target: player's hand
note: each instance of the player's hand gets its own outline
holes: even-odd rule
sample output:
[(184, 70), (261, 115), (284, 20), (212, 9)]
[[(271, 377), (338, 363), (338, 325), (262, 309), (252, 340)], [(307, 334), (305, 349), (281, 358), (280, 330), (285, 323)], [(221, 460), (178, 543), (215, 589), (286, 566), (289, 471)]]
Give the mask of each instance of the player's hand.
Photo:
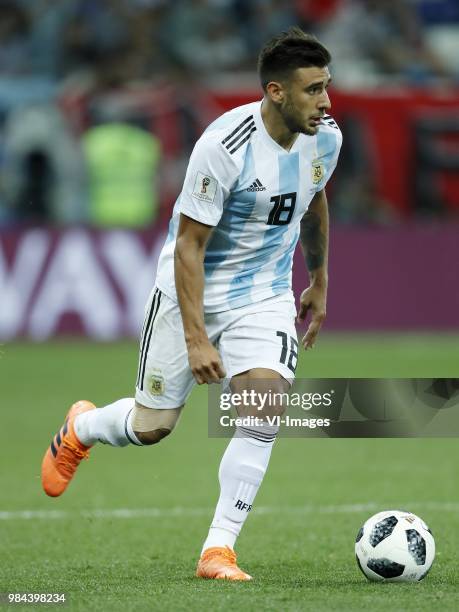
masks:
[(300, 297), (300, 306), (297, 317), (298, 324), (305, 321), (308, 311), (311, 311), (311, 320), (305, 335), (302, 339), (302, 344), (305, 349), (313, 348), (322, 324), (326, 316), (326, 307), (327, 291), (326, 287), (322, 286), (311, 285), (303, 291)]
[(190, 342), (188, 346), (188, 355), (190, 367), (195, 378), (198, 384), (208, 384), (220, 382), (226, 375), (219, 353), (213, 345), (208, 340), (197, 342)]

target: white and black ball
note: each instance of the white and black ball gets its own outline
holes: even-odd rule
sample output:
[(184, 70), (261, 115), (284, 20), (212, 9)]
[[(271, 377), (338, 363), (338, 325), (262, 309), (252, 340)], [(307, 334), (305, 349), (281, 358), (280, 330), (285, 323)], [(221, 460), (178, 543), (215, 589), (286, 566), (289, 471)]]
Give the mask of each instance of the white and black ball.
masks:
[(358, 533), (356, 538), (355, 549), (356, 558), (359, 568), (368, 579), (374, 581), (405, 582), (414, 582), (422, 580), (430, 570), (435, 556), (435, 542), (431, 531), (421, 518), (409, 512), (397, 510), (390, 510), (378, 513), (368, 519)]

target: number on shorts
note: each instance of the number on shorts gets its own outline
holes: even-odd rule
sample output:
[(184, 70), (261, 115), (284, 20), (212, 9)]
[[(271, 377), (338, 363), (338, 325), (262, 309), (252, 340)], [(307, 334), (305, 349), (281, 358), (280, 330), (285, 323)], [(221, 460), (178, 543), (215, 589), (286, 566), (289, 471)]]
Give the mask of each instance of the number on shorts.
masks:
[[(298, 357), (298, 340), (291, 336), (288, 336), (287, 332), (278, 331), (277, 330), (276, 335), (281, 338), (282, 344), (282, 348), (280, 358), (280, 363), (285, 364), (294, 374), (296, 369)], [(289, 343), (290, 345), (290, 351), (289, 348)], [(288, 362), (287, 359), (287, 354), (288, 356)]]

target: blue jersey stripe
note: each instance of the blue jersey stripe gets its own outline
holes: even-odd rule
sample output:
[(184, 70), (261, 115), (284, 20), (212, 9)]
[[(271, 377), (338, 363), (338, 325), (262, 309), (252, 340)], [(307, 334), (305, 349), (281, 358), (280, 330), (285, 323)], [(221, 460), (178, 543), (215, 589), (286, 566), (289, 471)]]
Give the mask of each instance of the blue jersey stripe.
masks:
[[(249, 258), (241, 269), (236, 272), (230, 284), (227, 294), (227, 299), (228, 303), (231, 308), (236, 308), (242, 300), (243, 303), (250, 303), (249, 295), (253, 282), (253, 276), (260, 266), (254, 266), (253, 258)], [(255, 167), (251, 145), (249, 143), (250, 153), (250, 166), (246, 163), (243, 169), (248, 171), (243, 173), (238, 184), (244, 185), (250, 182), (255, 174)], [(252, 212), (256, 202), (256, 192), (250, 192), (251, 208)], [(239, 187), (234, 190), (237, 191)]]
[[(222, 216), (218, 225), (214, 230), (206, 250), (204, 262), (205, 274), (206, 278), (210, 277), (215, 271), (228, 257), (237, 245), (240, 237), (244, 231), (244, 227), (252, 212), (256, 201), (256, 192), (252, 192), (247, 195), (245, 202), (240, 202), (231, 196), (225, 206)], [(250, 142), (246, 152), (243, 169), (233, 192), (237, 192), (240, 186), (248, 182), (254, 174), (255, 168), (252, 148)]]
[[(280, 193), (296, 193), (298, 198), (299, 188), (299, 178), (300, 174), (299, 163), (299, 153), (294, 154), (279, 156), (279, 170), (280, 182), (279, 180)], [(289, 275), (292, 263), (293, 254), (299, 235), (297, 231), (296, 236), (292, 236), (290, 245), (286, 245), (287, 250), (281, 256), (276, 263), (274, 275), (274, 279), (271, 284), (273, 291), (278, 294), (281, 286), (289, 287)], [(285, 235), (290, 230), (290, 225), (285, 225), (281, 226), (275, 226), (275, 231), (277, 234), (276, 247), (280, 245), (284, 239)]]
[[(228, 293), (228, 300), (230, 307), (235, 308), (242, 302), (250, 304), (249, 294), (254, 285), (255, 275), (268, 265), (282, 243), (285, 233), (289, 231), (289, 224), (280, 226), (267, 226), (262, 244), (257, 250), (256, 256), (249, 259), (233, 278)], [(293, 153), (278, 156), (279, 172), (279, 194), (285, 193), (298, 192), (299, 182), (299, 153)], [(282, 278), (275, 277), (280, 282), (286, 279), (288, 285), (289, 270), (284, 274), (285, 265), (278, 271), (276, 265), (276, 273), (282, 273)], [(290, 262), (292, 257), (290, 253)]]
[(293, 257), (299, 236), (299, 229), (293, 238), (291, 243), (287, 250), (278, 261), (276, 265), (275, 272), (276, 276), (271, 285), (274, 294), (279, 294), (284, 290), (288, 290), (290, 287), (290, 273), (293, 261)]

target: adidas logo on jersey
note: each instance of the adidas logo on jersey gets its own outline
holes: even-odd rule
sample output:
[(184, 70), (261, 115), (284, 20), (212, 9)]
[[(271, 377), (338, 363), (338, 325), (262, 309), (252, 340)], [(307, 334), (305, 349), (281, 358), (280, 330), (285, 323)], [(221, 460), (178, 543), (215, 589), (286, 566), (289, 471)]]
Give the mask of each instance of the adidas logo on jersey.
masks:
[(266, 189), (259, 180), (260, 179), (256, 179), (252, 184), (251, 186), (247, 188), (247, 191), (251, 192), (260, 191), (265, 191)]

